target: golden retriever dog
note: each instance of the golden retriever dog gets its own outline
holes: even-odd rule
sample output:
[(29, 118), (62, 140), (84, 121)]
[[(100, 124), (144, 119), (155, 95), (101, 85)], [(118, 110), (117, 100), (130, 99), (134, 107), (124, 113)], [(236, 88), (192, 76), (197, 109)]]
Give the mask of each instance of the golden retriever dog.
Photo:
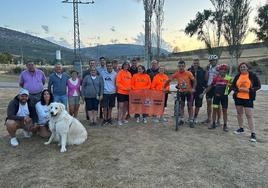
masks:
[(49, 109), (50, 116), (49, 121), (49, 130), (50, 128), (52, 134), (51, 135), (48, 141), (43, 144), (48, 145), (53, 141), (56, 141), (61, 147), (60, 152), (65, 152), (66, 150), (66, 145), (78, 145), (83, 143), (87, 138), (87, 132), (85, 128), (77, 119), (73, 117), (65, 110), (65, 106), (63, 104), (54, 102), (50, 104)]

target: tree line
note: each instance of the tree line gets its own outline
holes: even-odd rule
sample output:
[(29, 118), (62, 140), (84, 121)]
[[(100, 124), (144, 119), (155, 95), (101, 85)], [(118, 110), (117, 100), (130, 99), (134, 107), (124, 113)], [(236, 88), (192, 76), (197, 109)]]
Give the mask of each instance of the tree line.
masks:
[(248, 32), (253, 31), (257, 35), (257, 39), (263, 42), (268, 48), (268, 3), (258, 9), (258, 14), (255, 20), (258, 25), (258, 28), (249, 28), (249, 17), (252, 11), (251, 0), (210, 0), (213, 6), (213, 9), (206, 9), (197, 13), (194, 19), (189, 22), (186, 27), (184, 31), (189, 37), (197, 36), (197, 39), (205, 43), (205, 45), (209, 54), (215, 54), (220, 57), (222, 53), (223, 48), (220, 47), (227, 45), (232, 65), (234, 63), (237, 65), (240, 57), (242, 53), (242, 44), (248, 33)]

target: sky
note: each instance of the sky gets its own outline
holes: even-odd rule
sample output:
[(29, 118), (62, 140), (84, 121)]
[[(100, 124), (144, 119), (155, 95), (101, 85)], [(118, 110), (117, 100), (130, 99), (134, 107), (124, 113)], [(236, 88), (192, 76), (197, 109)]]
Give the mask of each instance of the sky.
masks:
[[(143, 44), (144, 22), (144, 10), (142, 1), (136, 0), (95, 0), (95, 4), (83, 5), (79, 6), (80, 33), (81, 43), (81, 47), (85, 47), (94, 46), (98, 44), (125, 43)], [(40, 37), (67, 47), (72, 48), (73, 44), (73, 21), (72, 4), (61, 3), (61, 0), (1, 0), (0, 13), (0, 27), (12, 29)], [(163, 47), (170, 51), (177, 46), (181, 51), (204, 48), (203, 42), (197, 41), (196, 36), (191, 38), (185, 35), (183, 31), (189, 21), (194, 18), (197, 12), (206, 9), (213, 8), (209, 0), (165, 0), (164, 12), (165, 11), (162, 37), (164, 41)], [(250, 27), (255, 27), (254, 18), (258, 7), (264, 4), (267, 0), (252, 0), (251, 4), (253, 10), (250, 17)], [(249, 34), (244, 43), (256, 42), (255, 35)]]

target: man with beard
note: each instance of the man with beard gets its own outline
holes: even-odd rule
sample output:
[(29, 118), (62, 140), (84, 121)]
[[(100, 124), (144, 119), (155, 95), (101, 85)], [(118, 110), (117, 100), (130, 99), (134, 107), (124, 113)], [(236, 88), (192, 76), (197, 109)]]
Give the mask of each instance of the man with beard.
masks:
[(5, 124), (8, 132), (11, 138), (9, 143), (13, 146), (17, 146), (20, 144), (19, 143), (16, 137), (16, 131), (19, 129), (23, 129), (24, 136), (28, 138), (31, 137), (31, 131), (34, 131), (33, 123), (33, 119), (32, 119), (35, 115), (35, 109), (29, 98), (29, 93), (27, 89), (21, 88), (19, 91), (18, 95), (12, 100), (10, 102), (8, 106), (7, 112), (7, 116)]

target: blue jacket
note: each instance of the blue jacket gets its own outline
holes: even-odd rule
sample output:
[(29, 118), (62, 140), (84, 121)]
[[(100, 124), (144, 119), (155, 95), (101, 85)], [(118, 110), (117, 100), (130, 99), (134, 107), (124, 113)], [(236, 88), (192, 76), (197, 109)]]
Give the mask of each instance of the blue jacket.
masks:
[(67, 81), (70, 77), (67, 73), (63, 72), (61, 78), (58, 77), (55, 72), (51, 74), (50, 73), (48, 85), (48, 90), (52, 92), (54, 94), (52, 95), (60, 96), (68, 94), (66, 93), (67, 87)]

